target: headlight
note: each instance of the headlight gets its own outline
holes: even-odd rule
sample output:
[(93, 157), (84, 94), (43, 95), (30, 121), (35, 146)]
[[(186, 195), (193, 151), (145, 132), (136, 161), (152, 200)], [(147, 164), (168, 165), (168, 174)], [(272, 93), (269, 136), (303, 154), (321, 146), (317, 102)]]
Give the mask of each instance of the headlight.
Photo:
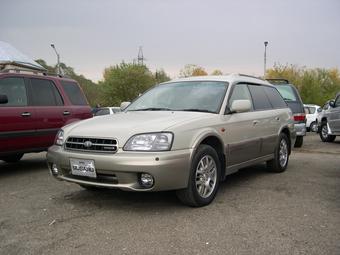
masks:
[(64, 132), (63, 130), (59, 130), (56, 136), (55, 140), (55, 144), (61, 146), (63, 145), (64, 141)]
[(125, 151), (167, 151), (171, 149), (172, 142), (173, 138), (173, 134), (168, 132), (162, 132), (158, 133), (154, 133), (140, 134), (131, 137), (125, 145), (124, 148)]

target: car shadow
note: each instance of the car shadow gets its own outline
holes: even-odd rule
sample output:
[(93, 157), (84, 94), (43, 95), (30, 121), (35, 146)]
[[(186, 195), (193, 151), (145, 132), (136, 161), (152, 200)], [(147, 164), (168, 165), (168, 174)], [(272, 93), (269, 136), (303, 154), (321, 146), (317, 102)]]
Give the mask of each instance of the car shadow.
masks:
[(12, 175), (23, 174), (27, 174), (31, 172), (47, 171), (48, 167), (47, 169), (46, 159), (44, 155), (40, 156), (41, 155), (38, 156), (30, 157), (25, 157), (19, 161), (14, 163), (7, 163), (1, 160), (0, 161), (0, 177), (2, 177)]

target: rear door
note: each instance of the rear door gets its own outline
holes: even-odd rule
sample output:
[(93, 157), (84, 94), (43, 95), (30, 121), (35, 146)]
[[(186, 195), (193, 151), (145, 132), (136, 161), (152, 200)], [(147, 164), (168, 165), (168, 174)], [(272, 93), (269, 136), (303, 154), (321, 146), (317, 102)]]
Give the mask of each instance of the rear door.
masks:
[(62, 98), (56, 86), (52, 80), (35, 78), (30, 78), (30, 95), (31, 101), (36, 113), (35, 120), (36, 118), (36, 146), (44, 148), (52, 145), (54, 141), (55, 136), (58, 130), (64, 125), (65, 121), (65, 111), (67, 111)]
[(35, 147), (35, 140), (36, 118), (35, 108), (29, 105), (27, 85), (23, 77), (7, 76), (0, 79), (0, 94), (6, 95), (8, 98), (8, 104), (0, 104), (0, 153), (29, 150)]

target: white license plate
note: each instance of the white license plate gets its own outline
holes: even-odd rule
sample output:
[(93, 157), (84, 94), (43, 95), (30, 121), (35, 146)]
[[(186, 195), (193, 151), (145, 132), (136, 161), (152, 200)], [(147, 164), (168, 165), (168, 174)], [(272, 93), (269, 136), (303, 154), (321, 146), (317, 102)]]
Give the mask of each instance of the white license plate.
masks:
[(91, 178), (95, 178), (97, 177), (96, 172), (94, 161), (95, 160), (76, 159), (70, 159), (71, 171), (73, 175), (91, 177)]

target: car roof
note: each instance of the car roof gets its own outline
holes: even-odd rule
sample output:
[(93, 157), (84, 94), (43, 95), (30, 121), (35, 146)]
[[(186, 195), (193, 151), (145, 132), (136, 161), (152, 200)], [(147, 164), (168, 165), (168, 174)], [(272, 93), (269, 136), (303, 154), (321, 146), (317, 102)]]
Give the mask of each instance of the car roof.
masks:
[(180, 78), (169, 81), (161, 84), (165, 84), (169, 83), (187, 81), (216, 81), (232, 83), (242, 82), (259, 84), (263, 84), (271, 86), (273, 86), (273, 85), (266, 81), (257, 77), (243, 74), (231, 74), (229, 75), (209, 76), (195, 76), (184, 78)]
[(304, 106), (309, 107), (321, 107), (319, 105), (311, 104), (304, 104)]

